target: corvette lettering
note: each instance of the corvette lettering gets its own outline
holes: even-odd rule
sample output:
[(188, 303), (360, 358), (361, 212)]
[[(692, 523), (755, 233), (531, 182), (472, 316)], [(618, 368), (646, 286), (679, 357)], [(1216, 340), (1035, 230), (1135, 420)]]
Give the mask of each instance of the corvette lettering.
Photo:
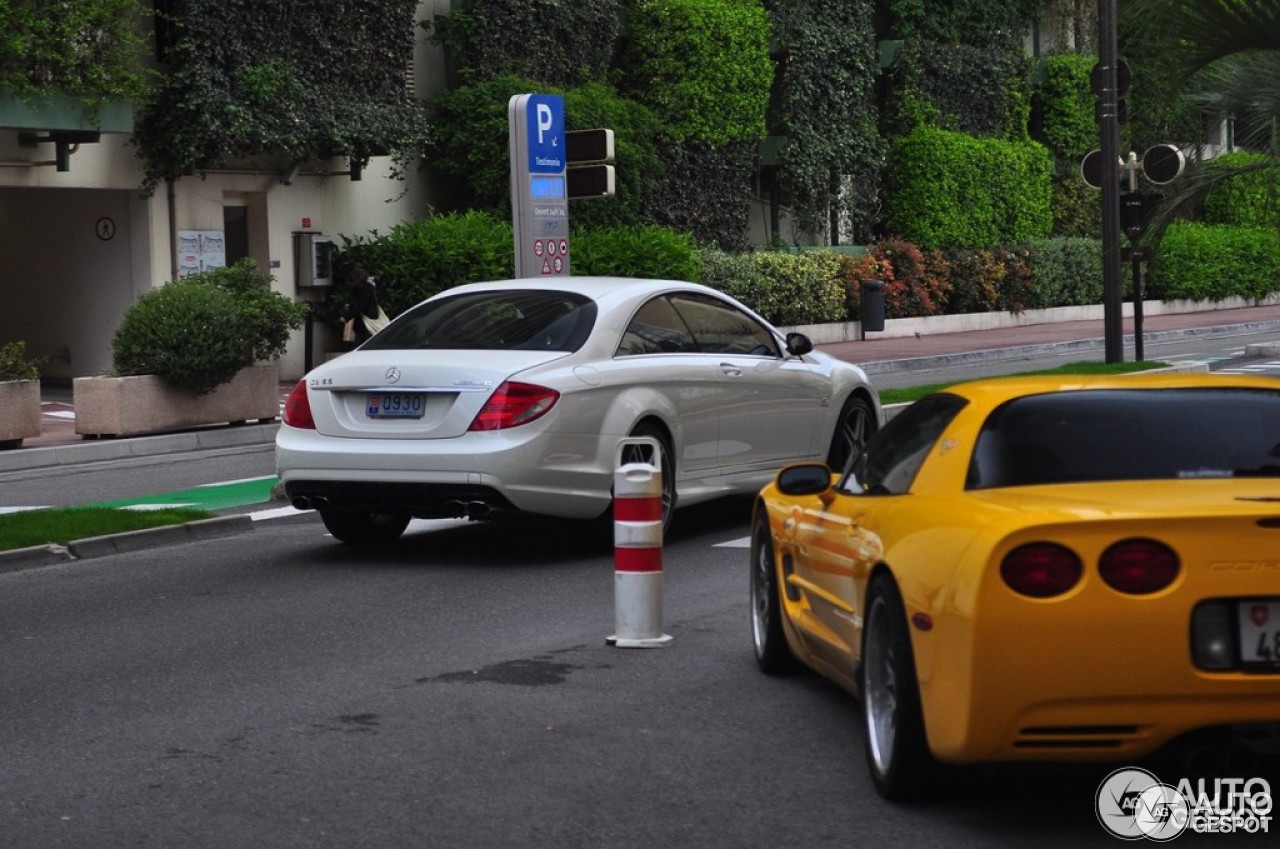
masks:
[(1269, 573), (1280, 573), (1280, 560), (1267, 560), (1263, 561), (1223, 561), (1211, 563), (1209, 567), (1211, 572), (1233, 572), (1254, 573), (1258, 572)]

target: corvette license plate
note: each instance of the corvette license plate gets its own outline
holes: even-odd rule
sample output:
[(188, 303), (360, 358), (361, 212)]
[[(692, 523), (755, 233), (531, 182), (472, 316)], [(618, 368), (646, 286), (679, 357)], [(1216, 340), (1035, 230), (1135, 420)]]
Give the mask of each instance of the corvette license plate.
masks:
[(368, 396), (366, 408), (368, 418), (420, 418), (424, 415), (425, 407), (425, 395), (421, 393), (376, 393)]
[(1280, 601), (1270, 600), (1247, 600), (1238, 602), (1238, 615), (1241, 656), (1243, 662), (1247, 664), (1274, 666), (1280, 669)]

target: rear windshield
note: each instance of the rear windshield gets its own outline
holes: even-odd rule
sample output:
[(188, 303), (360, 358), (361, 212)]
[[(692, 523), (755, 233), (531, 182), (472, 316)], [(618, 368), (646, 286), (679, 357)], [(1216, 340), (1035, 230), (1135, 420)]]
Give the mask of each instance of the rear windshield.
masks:
[(1069, 482), (1240, 477), (1280, 477), (1280, 391), (1232, 388), (1181, 388), (1153, 390), (1082, 390), (1030, 396), (1006, 402), (989, 417), (978, 438), (968, 476), (969, 489)]
[(362, 350), (441, 349), (575, 351), (584, 344), (595, 322), (597, 311), (595, 302), (579, 293), (538, 290), (502, 290), (461, 294), (441, 298), (420, 304), (396, 319), (393, 323), (362, 346)]

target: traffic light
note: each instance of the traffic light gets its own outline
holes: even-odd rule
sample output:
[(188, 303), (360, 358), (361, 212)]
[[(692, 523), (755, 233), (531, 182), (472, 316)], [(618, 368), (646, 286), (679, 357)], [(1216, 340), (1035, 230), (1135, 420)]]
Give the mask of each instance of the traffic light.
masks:
[(615, 192), (615, 175), (614, 166), (610, 164), (614, 158), (614, 133), (609, 128), (565, 132), (567, 195), (570, 200), (612, 197)]

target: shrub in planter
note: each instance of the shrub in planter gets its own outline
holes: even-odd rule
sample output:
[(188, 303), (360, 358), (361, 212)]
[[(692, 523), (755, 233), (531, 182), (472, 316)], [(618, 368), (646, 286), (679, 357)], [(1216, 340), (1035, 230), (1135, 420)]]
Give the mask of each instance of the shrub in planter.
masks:
[(241, 320), (247, 324), (253, 347), (252, 361), (275, 359), (284, 353), (292, 331), (300, 328), (305, 318), (305, 307), (271, 290), (272, 275), (259, 271), (252, 260), (244, 259), (229, 267), (214, 269), (185, 279), (208, 284), (231, 293), (241, 313)]
[(231, 380), (238, 372), (259, 360), (282, 354), (290, 332), (302, 326), (305, 308), (263, 285), (271, 279), (254, 271), (252, 261), (247, 260), (230, 268), (193, 275), (145, 293), (126, 313), (113, 339), (114, 366), (119, 376), (154, 374), (173, 387), (204, 394)]
[(40, 378), (40, 367), (42, 360), (28, 356), (24, 341), (13, 341), (0, 346), (0, 382), (34, 380)]
[(41, 429), (40, 363), (43, 361), (27, 356), (24, 341), (13, 341), (0, 346), (0, 449), (19, 448), (25, 438), (39, 436)]

